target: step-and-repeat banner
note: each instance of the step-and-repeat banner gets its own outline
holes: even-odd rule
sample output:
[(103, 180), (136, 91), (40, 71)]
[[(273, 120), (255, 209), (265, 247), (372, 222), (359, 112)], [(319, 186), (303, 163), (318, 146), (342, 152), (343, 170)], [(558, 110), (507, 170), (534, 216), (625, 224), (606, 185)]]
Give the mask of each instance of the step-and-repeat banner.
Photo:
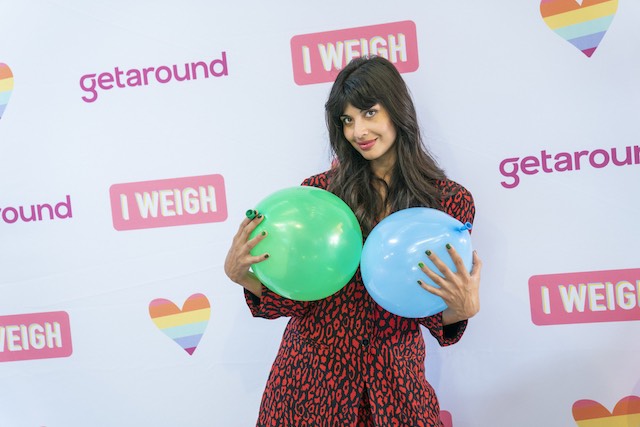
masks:
[(640, 97), (640, 3), (634, 0), (435, 1), (371, 2), (356, 5), (334, 0), (305, 4), (298, 2), (106, 1), (54, 0), (0, 1), (0, 427), (143, 426), (168, 427), (244, 427), (254, 425), (261, 395), (287, 319), (253, 319), (246, 307), (241, 289), (222, 272), (226, 251), (246, 210), (268, 195), (330, 167), (323, 106), (337, 70), (353, 57), (374, 53), (389, 58), (403, 74), (415, 100), (426, 141), (450, 177), (471, 190), (478, 206), (472, 242), (485, 263), (481, 289), (482, 307), (459, 344), (441, 349), (427, 333), (427, 376), (439, 395), (445, 423), (454, 427), (640, 426)]

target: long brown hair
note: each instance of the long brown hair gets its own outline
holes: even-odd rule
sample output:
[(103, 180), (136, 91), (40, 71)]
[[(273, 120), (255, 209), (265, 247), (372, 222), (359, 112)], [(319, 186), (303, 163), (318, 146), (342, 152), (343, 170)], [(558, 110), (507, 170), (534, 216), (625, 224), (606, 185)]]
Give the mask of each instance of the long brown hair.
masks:
[[(419, 206), (439, 208), (441, 196), (435, 184), (436, 180), (445, 179), (446, 175), (424, 146), (418, 124), (414, 105), (406, 84), (394, 65), (383, 57), (369, 56), (354, 59), (338, 74), (325, 105), (325, 111), (331, 149), (336, 158), (330, 176), (328, 189), (347, 203), (354, 212), (360, 223), (366, 236), (387, 211), (393, 212), (406, 208)], [(348, 103), (361, 110), (369, 109), (376, 104), (382, 105), (387, 111), (396, 129), (397, 136), (394, 147), (397, 151), (397, 161), (392, 172), (389, 184), (373, 174), (368, 161), (357, 152), (345, 138), (341, 118)], [(386, 188), (384, 199), (376, 189), (377, 184)]]

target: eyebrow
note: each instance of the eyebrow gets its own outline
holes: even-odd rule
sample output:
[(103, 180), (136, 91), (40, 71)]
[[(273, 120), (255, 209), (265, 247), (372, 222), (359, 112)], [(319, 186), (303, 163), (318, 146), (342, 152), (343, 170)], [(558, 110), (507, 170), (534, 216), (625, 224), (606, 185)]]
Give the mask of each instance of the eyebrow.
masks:
[[(364, 109), (360, 109), (356, 107), (353, 108), (357, 109), (359, 114), (366, 111), (370, 110), (370, 108)], [(344, 113), (339, 116), (340, 117), (352, 117), (348, 114)]]

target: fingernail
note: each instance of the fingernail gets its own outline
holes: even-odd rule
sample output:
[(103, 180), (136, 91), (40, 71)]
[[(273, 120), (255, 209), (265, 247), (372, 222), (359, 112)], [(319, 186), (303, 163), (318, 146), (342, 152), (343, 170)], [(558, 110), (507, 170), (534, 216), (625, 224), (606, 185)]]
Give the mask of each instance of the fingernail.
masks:
[(425, 253), (427, 256), (430, 256), (432, 252), (430, 250), (426, 250)]
[(265, 254), (264, 257), (265, 259), (269, 258), (269, 254)]
[(423, 264), (425, 263), (419, 262), (418, 265), (420, 268), (424, 268), (425, 265)]
[(260, 219), (264, 216), (262, 214), (258, 214), (257, 217), (259, 219)]
[(422, 285), (422, 282), (419, 280), (417, 280), (417, 283), (420, 285)]
[(268, 233), (267, 232), (263, 230), (261, 233), (262, 236), (264, 236)]
[(246, 216), (250, 219), (254, 219), (257, 213), (255, 210), (251, 209), (250, 209), (245, 212)]
[(446, 245), (446, 247), (449, 251), (452, 247), (448, 242)]

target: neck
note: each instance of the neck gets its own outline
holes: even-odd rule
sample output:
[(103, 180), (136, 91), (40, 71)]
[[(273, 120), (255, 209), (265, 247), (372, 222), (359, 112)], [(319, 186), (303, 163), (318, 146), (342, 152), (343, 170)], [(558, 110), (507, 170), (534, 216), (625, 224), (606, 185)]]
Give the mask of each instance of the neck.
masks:
[(380, 182), (374, 182), (373, 184), (380, 196), (383, 203), (382, 212), (379, 212), (377, 216), (377, 220), (380, 221), (390, 214), (390, 206), (387, 191), (390, 185), (395, 161), (391, 161), (379, 159), (371, 162), (371, 169), (374, 175), (385, 182), (386, 186), (382, 185)]
[(392, 174), (395, 163), (395, 159), (387, 159), (382, 160), (382, 159), (375, 160), (371, 162), (370, 166), (373, 173), (376, 177), (383, 180), (388, 184), (390, 184)]

